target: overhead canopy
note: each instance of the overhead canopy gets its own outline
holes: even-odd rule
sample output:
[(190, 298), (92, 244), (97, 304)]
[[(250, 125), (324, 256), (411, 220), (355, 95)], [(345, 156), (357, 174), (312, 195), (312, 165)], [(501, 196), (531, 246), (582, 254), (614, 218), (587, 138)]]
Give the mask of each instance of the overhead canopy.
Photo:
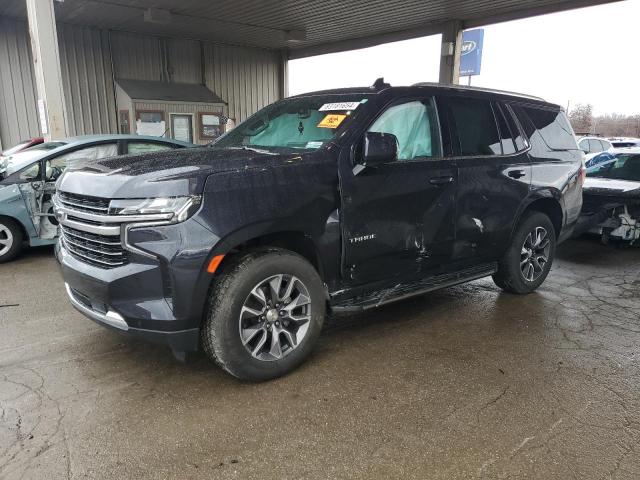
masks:
[[(231, 44), (289, 50), (291, 58), (364, 47), (386, 42), (438, 33), (444, 23), (452, 21), (461, 21), (464, 27), (471, 27), (620, 0), (342, 0), (215, 0), (126, 0), (65, 0), (65, 2), (54, 1), (57, 21), (132, 32), (215, 41)], [(1, 0), (0, 14), (15, 17), (26, 17), (25, 0)]]
[(204, 85), (181, 83), (172, 83), (156, 81), (121, 79), (116, 79), (116, 83), (120, 86), (131, 99), (138, 100), (156, 100), (172, 102), (196, 102), (212, 104), (223, 104), (227, 103)]

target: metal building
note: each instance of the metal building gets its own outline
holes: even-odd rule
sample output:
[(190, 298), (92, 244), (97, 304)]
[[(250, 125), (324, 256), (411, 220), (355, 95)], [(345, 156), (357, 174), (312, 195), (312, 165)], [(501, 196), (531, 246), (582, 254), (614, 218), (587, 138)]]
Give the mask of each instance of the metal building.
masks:
[(617, 0), (397, 0), (378, 1), (358, 0), (347, 2), (336, 0), (281, 1), (271, 0), (184, 0), (178, 3), (167, 0), (133, 0), (126, 2), (102, 0), (3, 0), (0, 4), (0, 150), (24, 138), (44, 133), (51, 138), (80, 134), (117, 132), (119, 125), (116, 101), (116, 79), (203, 85), (226, 102), (222, 114), (240, 122), (257, 109), (287, 95), (287, 59), (365, 47), (386, 42), (442, 33), (443, 54), (440, 66), (440, 82), (456, 83), (462, 29), (481, 25), (608, 2)]

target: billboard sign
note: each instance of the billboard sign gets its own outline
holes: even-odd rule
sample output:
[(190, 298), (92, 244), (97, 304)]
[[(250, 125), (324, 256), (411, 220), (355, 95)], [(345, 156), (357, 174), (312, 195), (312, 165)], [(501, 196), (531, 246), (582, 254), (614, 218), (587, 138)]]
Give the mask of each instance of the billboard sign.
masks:
[(484, 29), (474, 29), (474, 30), (463, 31), (463, 38), (461, 50), (460, 72), (460, 76), (473, 76), (480, 75), (482, 59), (484, 33)]

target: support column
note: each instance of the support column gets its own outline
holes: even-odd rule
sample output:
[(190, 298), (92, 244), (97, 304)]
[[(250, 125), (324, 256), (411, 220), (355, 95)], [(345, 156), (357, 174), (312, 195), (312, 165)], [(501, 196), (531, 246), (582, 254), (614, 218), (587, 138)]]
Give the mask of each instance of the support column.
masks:
[(282, 50), (280, 53), (280, 58), (279, 79), (280, 81), (279, 90), (280, 100), (289, 96), (289, 77), (288, 66), (289, 56), (287, 50)]
[(460, 63), (463, 27), (461, 21), (452, 21), (445, 26), (442, 32), (442, 45), (440, 67), (439, 82), (445, 84), (459, 84)]
[(63, 138), (68, 136), (68, 130), (59, 54), (57, 32), (53, 0), (26, 0), (28, 16), (29, 29), (33, 58), (38, 98), (38, 112), (40, 121), (41, 131), (46, 140), (54, 140)]

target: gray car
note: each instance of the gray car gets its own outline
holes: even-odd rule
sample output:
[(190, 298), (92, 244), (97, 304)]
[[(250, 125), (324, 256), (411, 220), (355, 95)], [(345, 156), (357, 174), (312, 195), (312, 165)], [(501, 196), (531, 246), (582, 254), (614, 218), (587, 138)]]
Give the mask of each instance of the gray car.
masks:
[(0, 164), (0, 263), (13, 259), (20, 251), (24, 245), (35, 246), (55, 244), (58, 234), (58, 224), (53, 214), (51, 197), (55, 190), (55, 182), (62, 172), (69, 166), (80, 161), (84, 162), (131, 153), (141, 153), (189, 147), (194, 145), (165, 138), (130, 135), (90, 135), (43, 143), (3, 158)]

